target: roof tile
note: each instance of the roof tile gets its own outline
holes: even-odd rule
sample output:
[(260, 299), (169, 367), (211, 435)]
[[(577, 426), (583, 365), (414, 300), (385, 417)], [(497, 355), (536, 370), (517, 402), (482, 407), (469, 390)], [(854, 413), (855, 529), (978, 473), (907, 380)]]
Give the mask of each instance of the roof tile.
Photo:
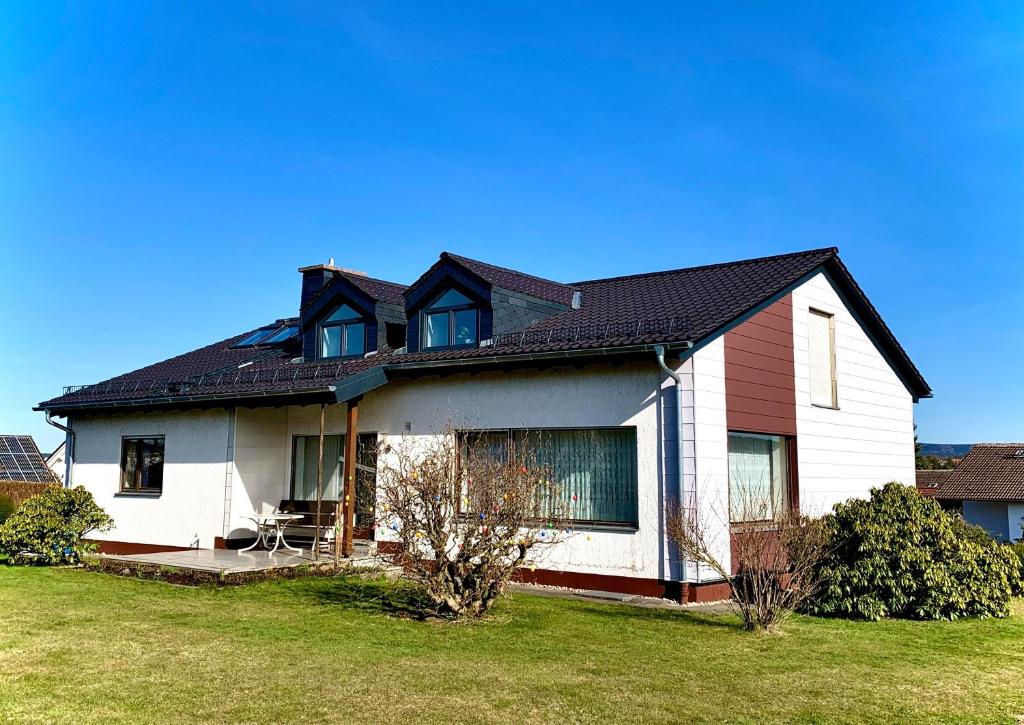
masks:
[(1024, 443), (981, 443), (973, 446), (971, 450), (957, 466), (939, 489), (936, 498), (946, 500), (1024, 501)]
[[(785, 291), (791, 285), (837, 256), (834, 247), (728, 263), (580, 282), (567, 285), (444, 253), (493, 284), (550, 300), (569, 302), (576, 291), (582, 292), (582, 304), (516, 332), (499, 336), (480, 348), (421, 352), (407, 355), (389, 351), (356, 360), (292, 362), (295, 351), (287, 348), (231, 348), (251, 331), (41, 403), (40, 409), (69, 409), (77, 405), (207, 394), (217, 395), (326, 390), (328, 385), (349, 375), (383, 364), (468, 360), (531, 353), (603, 349), (630, 345), (698, 341), (713, 335), (734, 320)], [(401, 285), (354, 275), (346, 277), (385, 300), (400, 298)], [(900, 348), (906, 364), (913, 367)]]

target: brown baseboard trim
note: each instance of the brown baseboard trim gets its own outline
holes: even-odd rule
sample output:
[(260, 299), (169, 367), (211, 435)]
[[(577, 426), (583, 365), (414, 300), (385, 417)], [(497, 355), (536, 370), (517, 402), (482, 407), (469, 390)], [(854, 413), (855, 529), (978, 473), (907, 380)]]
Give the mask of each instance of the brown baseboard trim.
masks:
[(702, 584), (687, 583), (683, 585), (684, 589), (683, 591), (684, 597), (681, 601), (684, 603), (700, 603), (726, 600), (731, 598), (731, 589), (728, 583), (723, 581), (703, 583)]
[(402, 550), (402, 545), (400, 542), (390, 541), (377, 541), (377, 551), (381, 554), (399, 554)]
[(156, 553), (170, 551), (185, 551), (191, 548), (165, 545), (156, 545), (133, 542), (90, 540), (89, 541), (97, 546), (99, 552), (104, 554), (123, 555)]
[(587, 590), (609, 591), (618, 593), (669, 599), (681, 602), (685, 584), (678, 582), (647, 578), (540, 569), (518, 569), (513, 579), (520, 582)]
[[(695, 584), (659, 579), (565, 571), (519, 568), (512, 578), (518, 582), (585, 590), (606, 591), (641, 596), (668, 599), (683, 603), (698, 603), (729, 599), (732, 593), (727, 582), (714, 582)], [(401, 543), (393, 541), (377, 541), (378, 553), (387, 555), (401, 552)]]

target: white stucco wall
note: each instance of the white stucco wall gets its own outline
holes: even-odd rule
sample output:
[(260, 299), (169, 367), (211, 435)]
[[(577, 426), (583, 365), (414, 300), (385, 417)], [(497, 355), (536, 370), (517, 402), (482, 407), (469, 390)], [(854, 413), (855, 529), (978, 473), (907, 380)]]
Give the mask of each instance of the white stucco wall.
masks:
[(235, 419), (233, 466), (229, 499), (230, 507), (226, 512), (223, 537), (228, 538), (245, 538), (255, 534), (255, 524), (245, 517), (271, 507), (276, 507), (282, 499), (288, 498), (291, 450), (288, 429), (288, 408), (266, 408), (252, 409), (238, 408)]
[[(851, 497), (865, 497), (871, 488), (893, 480), (914, 486), (913, 403), (910, 394), (823, 274), (819, 274), (793, 291), (793, 314), (797, 441), (801, 508), (808, 513), (826, 513), (833, 504)], [(811, 406), (810, 395), (807, 319), (811, 307), (834, 315), (836, 370), (838, 409)]]
[[(104, 534), (93, 534), (96, 539), (161, 545), (213, 547), (215, 537), (221, 535), (223, 516), (225, 471), (228, 436), (228, 415), (224, 410), (200, 412), (135, 414), (74, 419), (76, 452), (72, 473), (72, 485), (82, 485), (89, 489), (97, 501), (114, 519), (116, 528)], [(165, 457), (163, 491), (159, 497), (120, 495), (120, 461), (122, 437), (165, 436)]]
[[(359, 432), (377, 432), (383, 437), (402, 438), (408, 422), (412, 435), (428, 435), (441, 429), (449, 419), (461, 428), (508, 428), (633, 426), (637, 429), (639, 529), (626, 531), (580, 530), (546, 553), (540, 565), (546, 568), (649, 578), (661, 578), (664, 566), (659, 491), (661, 483), (660, 419), (658, 413), (658, 396), (663, 377), (652, 355), (650, 362), (620, 366), (589, 366), (581, 370), (570, 368), (541, 371), (448, 376), (397, 382), (367, 395), (359, 405)], [(317, 434), (319, 408), (289, 408), (288, 436)], [(341, 433), (344, 429), (344, 406), (334, 406), (327, 416), (327, 433)]]

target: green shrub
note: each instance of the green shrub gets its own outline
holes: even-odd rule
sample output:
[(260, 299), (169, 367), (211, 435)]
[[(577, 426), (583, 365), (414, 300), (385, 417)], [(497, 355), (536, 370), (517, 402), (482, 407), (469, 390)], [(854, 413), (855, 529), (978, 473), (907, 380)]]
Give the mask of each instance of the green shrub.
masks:
[(943, 511), (936, 502), (922, 497), (912, 488), (895, 482), (872, 490), (870, 500), (853, 499), (836, 505), (825, 521), (829, 538), (829, 554), (819, 568), (821, 586), (809, 609), (812, 613), (874, 620), (885, 617), (920, 619), (950, 619), (967, 616), (1008, 616), (1012, 586), (1019, 580), (1019, 561), (1011, 550), (956, 516)]
[(1024, 539), (1008, 546), (1014, 553), (1017, 558), (1017, 576), (1012, 585), (1012, 591), (1014, 596), (1024, 596)]
[(8, 496), (0, 494), (0, 524), (2, 524), (17, 508), (12, 498)]
[(51, 564), (76, 563), (90, 547), (82, 538), (89, 532), (109, 530), (114, 522), (95, 502), (91, 494), (82, 487), (69, 489), (53, 487), (27, 500), (0, 526), (0, 554), (16, 561), (20, 560)]

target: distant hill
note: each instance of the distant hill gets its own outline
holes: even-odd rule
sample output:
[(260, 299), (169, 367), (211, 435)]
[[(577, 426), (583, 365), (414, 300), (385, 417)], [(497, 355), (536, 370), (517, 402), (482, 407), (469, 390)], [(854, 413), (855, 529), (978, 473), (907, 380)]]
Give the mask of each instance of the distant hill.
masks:
[(973, 444), (948, 444), (922, 443), (920, 454), (924, 456), (931, 455), (941, 457), (952, 457), (961, 458), (967, 454), (973, 446)]

